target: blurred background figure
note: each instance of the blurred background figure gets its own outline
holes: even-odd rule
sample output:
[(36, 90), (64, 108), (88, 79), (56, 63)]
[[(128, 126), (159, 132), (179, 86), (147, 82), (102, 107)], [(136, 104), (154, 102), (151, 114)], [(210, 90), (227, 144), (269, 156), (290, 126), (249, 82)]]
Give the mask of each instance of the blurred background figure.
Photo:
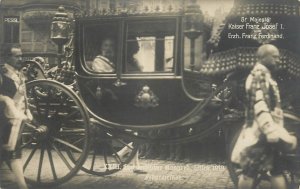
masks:
[(129, 72), (141, 72), (143, 71), (143, 67), (142, 66), (136, 57), (135, 57), (138, 53), (140, 49), (140, 47), (138, 42), (133, 36), (132, 39), (129, 39), (129, 42), (127, 46), (127, 58), (126, 71)]

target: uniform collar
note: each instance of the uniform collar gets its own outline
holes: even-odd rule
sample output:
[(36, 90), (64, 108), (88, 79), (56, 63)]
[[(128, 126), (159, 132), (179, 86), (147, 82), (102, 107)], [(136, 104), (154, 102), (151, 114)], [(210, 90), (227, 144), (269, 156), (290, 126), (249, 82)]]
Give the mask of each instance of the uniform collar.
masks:
[(20, 79), (19, 76), (19, 71), (15, 69), (15, 68), (10, 65), (6, 63), (5, 65), (4, 63), (4, 67), (7, 71), (5, 74), (6, 76), (15, 81), (18, 81)]
[(97, 58), (99, 58), (103, 60), (112, 67), (115, 68), (115, 65), (107, 58), (101, 55), (98, 55)]
[(12, 73), (16, 73), (16, 74), (20, 72), (17, 70), (12, 66), (6, 63), (4, 64), (4, 68), (6, 68), (8, 72)]
[(264, 70), (262, 71), (269, 73), (267, 74), (271, 74), (270, 70), (264, 65), (258, 62), (255, 66), (256, 69)]

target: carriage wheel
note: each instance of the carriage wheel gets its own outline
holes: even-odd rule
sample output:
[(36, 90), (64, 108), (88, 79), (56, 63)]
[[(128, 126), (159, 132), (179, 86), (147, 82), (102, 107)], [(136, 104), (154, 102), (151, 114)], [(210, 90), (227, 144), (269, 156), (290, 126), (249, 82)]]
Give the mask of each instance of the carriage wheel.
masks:
[[(89, 141), (89, 119), (88, 114), (82, 102), (72, 90), (61, 84), (55, 81), (43, 80), (38, 80), (27, 83), (27, 93), (28, 105), (34, 119), (29, 123), (25, 124), (22, 134), (22, 145), (21, 147), (23, 155), (22, 159), (24, 164), (24, 172), (26, 180), (31, 184), (42, 186), (51, 186), (60, 184), (65, 182), (74, 176), (81, 167), (85, 160), (88, 153)], [(71, 152), (76, 154), (76, 160), (71, 160), (67, 154)]]
[[(131, 142), (128, 140), (119, 138), (111, 133), (113, 132), (106, 131), (99, 127), (95, 126), (92, 130), (93, 136), (91, 142), (89, 154), (87, 159), (81, 169), (81, 170), (85, 172), (93, 175), (102, 176), (112, 174), (119, 171), (123, 169), (125, 165), (130, 163), (137, 153), (138, 147), (136, 143)], [(75, 159), (73, 153), (70, 153), (70, 158)]]

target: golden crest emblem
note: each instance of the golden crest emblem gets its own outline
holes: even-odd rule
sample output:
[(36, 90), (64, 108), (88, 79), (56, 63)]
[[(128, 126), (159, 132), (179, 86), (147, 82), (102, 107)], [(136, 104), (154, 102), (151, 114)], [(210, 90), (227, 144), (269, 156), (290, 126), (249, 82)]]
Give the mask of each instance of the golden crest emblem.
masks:
[(153, 92), (150, 88), (150, 87), (146, 85), (142, 87), (142, 89), (135, 98), (135, 104), (133, 104), (137, 107), (148, 108), (153, 108), (159, 106), (159, 100), (158, 98)]

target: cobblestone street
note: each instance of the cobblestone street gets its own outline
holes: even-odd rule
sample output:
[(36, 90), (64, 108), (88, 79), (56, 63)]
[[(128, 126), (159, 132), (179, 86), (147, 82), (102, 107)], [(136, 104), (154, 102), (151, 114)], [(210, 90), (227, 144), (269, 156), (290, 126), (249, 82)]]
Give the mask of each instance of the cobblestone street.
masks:
[[(225, 166), (221, 164), (188, 163), (177, 163), (168, 161), (154, 160), (141, 160), (140, 164), (140, 168), (148, 172), (145, 174), (137, 174), (132, 171), (133, 167), (129, 165), (119, 172), (108, 176), (102, 177), (90, 175), (80, 171), (75, 177), (68, 182), (58, 187), (50, 188), (67, 189), (71, 188), (74, 189), (85, 189), (83, 188), (91, 189), (95, 188), (100, 189), (156, 189), (160, 188), (181, 189), (229, 189), (233, 188), (233, 184), (230, 179), (228, 172)], [(2, 173), (8, 173), (9, 178), (2, 178), (2, 188), (9, 189), (13, 189), (17, 187), (9, 181), (13, 179), (13, 177), (10, 173), (7, 167), (1, 169)]]

